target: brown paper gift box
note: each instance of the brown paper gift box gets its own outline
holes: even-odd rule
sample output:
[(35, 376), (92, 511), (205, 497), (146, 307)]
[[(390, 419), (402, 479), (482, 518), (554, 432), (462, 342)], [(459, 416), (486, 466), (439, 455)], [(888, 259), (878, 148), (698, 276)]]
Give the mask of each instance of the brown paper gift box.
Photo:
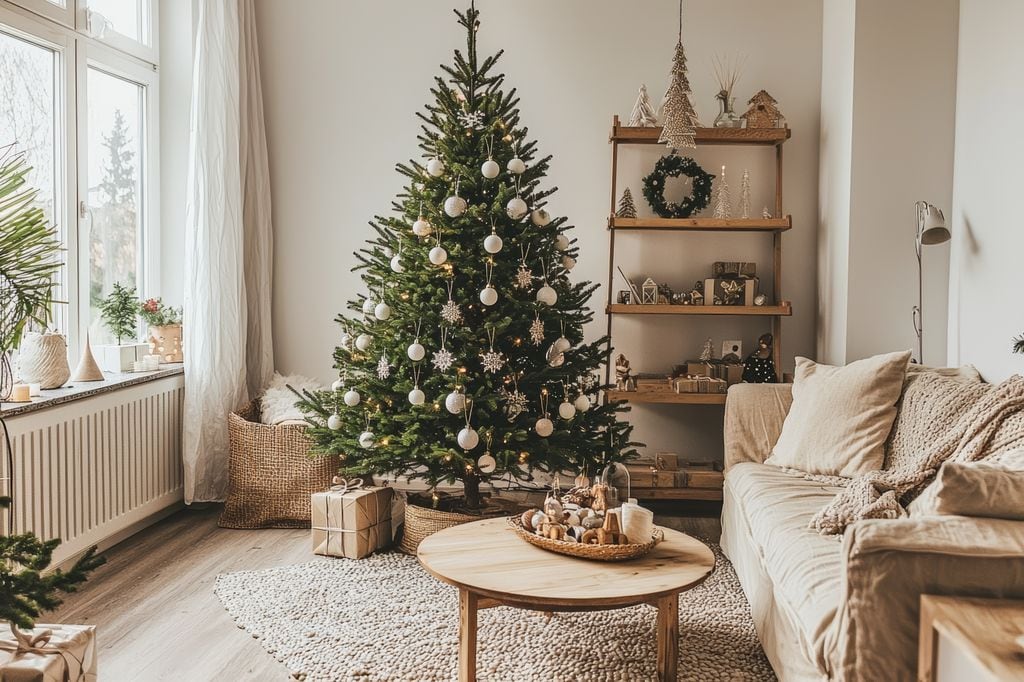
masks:
[(332, 490), (311, 494), (312, 537), (314, 554), (359, 559), (379, 550), (387, 548), (392, 541), (391, 524), (391, 501), (393, 490), (388, 487), (369, 487), (346, 490)]
[[(94, 626), (57, 624), (52, 625), (38, 624), (34, 629), (21, 631), (33, 641), (29, 642), (19, 642), (8, 629), (6, 634), (0, 637), (0, 682), (63, 682), (67, 680), (74, 682), (97, 682), (97, 664)], [(48, 640), (44, 634), (48, 630), (50, 634)]]

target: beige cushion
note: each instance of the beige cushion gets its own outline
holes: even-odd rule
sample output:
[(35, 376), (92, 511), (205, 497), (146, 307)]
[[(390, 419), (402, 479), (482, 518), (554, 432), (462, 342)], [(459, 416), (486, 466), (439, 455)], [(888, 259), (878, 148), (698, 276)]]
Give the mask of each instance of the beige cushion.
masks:
[(798, 356), (794, 376), (793, 403), (784, 423), (781, 435), (766, 463), (816, 474), (851, 477), (881, 468), (884, 460), (884, 446), (897, 412), (896, 404), (900, 397), (910, 355), (910, 350), (876, 356), (838, 367), (816, 363)]
[(740, 383), (729, 387), (725, 409), (724, 430), (724, 462), (726, 472), (735, 464), (746, 461), (762, 463), (769, 457), (782, 429), (783, 424), (792, 402), (791, 384), (766, 384)]
[(725, 486), (739, 507), (767, 574), (771, 578), (775, 598), (790, 620), (798, 625), (800, 644), (805, 656), (822, 672), (826, 671), (835, 642), (833, 625), (840, 602), (843, 579), (841, 544), (835, 537), (822, 536), (809, 528), (810, 518), (841, 489), (787, 474), (774, 467), (751, 463), (738, 463), (726, 475)]
[(1024, 450), (1013, 450), (982, 461), (968, 463), (948, 462), (942, 466), (936, 480), (909, 507), (912, 516), (955, 515), (1024, 520)]

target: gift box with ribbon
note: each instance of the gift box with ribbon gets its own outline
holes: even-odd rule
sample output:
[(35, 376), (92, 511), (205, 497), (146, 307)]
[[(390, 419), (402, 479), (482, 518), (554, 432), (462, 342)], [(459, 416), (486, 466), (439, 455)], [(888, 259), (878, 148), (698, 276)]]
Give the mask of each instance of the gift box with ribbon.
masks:
[(328, 491), (311, 494), (312, 537), (314, 554), (359, 559), (388, 547), (392, 540), (391, 523), (391, 505), (393, 490), (389, 487), (363, 486), (361, 480), (348, 481), (338, 478)]
[(95, 627), (83, 625), (38, 625), (30, 630), (11, 629), (5, 634), (0, 634), (0, 682), (95, 682), (97, 678)]

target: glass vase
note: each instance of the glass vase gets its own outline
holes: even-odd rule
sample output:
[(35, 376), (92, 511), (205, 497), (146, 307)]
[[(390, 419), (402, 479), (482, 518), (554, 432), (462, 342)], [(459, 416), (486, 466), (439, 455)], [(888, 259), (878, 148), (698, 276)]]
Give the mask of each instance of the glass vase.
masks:
[(714, 127), (719, 128), (741, 128), (744, 120), (735, 113), (734, 108), (735, 98), (726, 96), (718, 96), (719, 106), (720, 111), (714, 122)]

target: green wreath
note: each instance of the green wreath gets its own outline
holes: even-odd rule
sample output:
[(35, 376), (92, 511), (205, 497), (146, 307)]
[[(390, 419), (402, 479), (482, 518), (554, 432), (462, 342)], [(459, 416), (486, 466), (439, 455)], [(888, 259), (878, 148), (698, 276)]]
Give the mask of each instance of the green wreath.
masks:
[[(686, 218), (708, 206), (710, 199), (714, 176), (706, 172), (691, 158), (672, 154), (661, 157), (656, 164), (654, 170), (643, 179), (643, 194), (656, 214), (664, 218)], [(692, 193), (677, 203), (667, 203), (664, 194), (666, 177), (677, 177), (681, 175), (687, 175), (692, 180)]]

